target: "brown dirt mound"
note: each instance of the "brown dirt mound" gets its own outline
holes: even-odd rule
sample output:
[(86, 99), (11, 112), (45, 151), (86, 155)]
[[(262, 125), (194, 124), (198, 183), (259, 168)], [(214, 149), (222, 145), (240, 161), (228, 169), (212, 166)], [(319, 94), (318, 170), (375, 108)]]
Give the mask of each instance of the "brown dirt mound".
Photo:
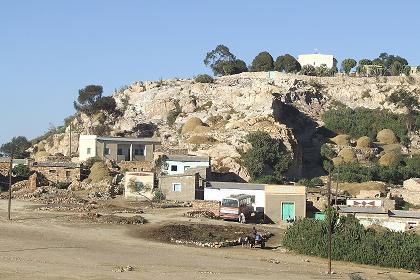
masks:
[(90, 174), (88, 178), (88, 180), (92, 183), (97, 183), (101, 182), (105, 180), (110, 180), (112, 179), (109, 173), (109, 172), (108, 168), (104, 162), (100, 161), (101, 162), (95, 162), (92, 166), (90, 170)]
[(357, 141), (357, 147), (360, 148), (368, 148), (372, 147), (372, 141), (369, 137), (365, 136), (360, 137)]
[(204, 126), (204, 124), (201, 120), (200, 118), (196, 117), (190, 117), (183, 126), (181, 132), (183, 134), (189, 133), (194, 131), (197, 127), (202, 126)]
[(349, 147), (343, 149), (339, 152), (338, 156), (342, 158), (344, 162), (348, 163), (349, 162), (353, 162), (357, 160), (356, 156), (353, 150)]
[(350, 144), (350, 139), (349, 135), (343, 134), (342, 134), (335, 136), (336, 137), (330, 139), (331, 141), (340, 146), (349, 146)]
[(377, 135), (377, 141), (383, 144), (394, 144), (398, 142), (398, 141), (394, 133), (391, 129), (384, 129), (380, 131), (379, 131)]
[(386, 153), (382, 156), (380, 157), (379, 161), (378, 161), (380, 165), (385, 166), (389, 166), (397, 162), (398, 158), (399, 158), (397, 154), (395, 153), (389, 152), (391, 153)]

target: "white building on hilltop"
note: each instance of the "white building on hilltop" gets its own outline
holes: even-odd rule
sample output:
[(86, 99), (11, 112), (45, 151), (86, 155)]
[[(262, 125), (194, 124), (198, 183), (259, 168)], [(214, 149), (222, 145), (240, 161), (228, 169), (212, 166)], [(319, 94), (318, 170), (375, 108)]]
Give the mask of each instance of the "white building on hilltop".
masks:
[(328, 68), (332, 68), (337, 66), (337, 61), (334, 57), (333, 55), (317, 54), (301, 54), (303, 55), (298, 55), (298, 61), (302, 67), (306, 65), (311, 65), (315, 67), (320, 67), (318, 66), (324, 65)]

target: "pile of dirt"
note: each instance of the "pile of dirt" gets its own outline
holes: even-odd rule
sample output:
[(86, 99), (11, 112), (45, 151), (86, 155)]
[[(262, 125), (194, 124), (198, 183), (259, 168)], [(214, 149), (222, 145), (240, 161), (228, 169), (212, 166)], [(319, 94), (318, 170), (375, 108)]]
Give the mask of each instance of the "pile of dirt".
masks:
[(384, 129), (380, 131), (379, 131), (376, 138), (378, 139), (376, 140), (382, 144), (394, 144), (398, 142), (397, 137), (396, 137), (394, 132), (390, 129)]
[(340, 134), (336, 136), (335, 137), (330, 139), (331, 141), (340, 146), (349, 146), (350, 144), (350, 139), (349, 135), (344, 134)]
[(380, 158), (378, 161), (379, 164), (383, 166), (390, 166), (394, 164), (398, 161), (399, 157), (396, 153), (390, 152), (391, 153), (386, 153), (382, 156)]
[(214, 212), (203, 210), (197, 210), (193, 211), (190, 211), (186, 213), (185, 212), (185, 216), (195, 218), (203, 218), (214, 219), (218, 219), (218, 218)]
[[(191, 242), (208, 243), (224, 242), (228, 240), (235, 241), (242, 237), (250, 236), (252, 229), (244, 227), (231, 225), (227, 226), (218, 225), (196, 224), (168, 224), (155, 229), (150, 232), (148, 238), (157, 239), (161, 241), (168, 242), (187, 243)], [(271, 236), (270, 232), (264, 231), (259, 231), (264, 235)]]
[(357, 145), (355, 145), (359, 148), (368, 148), (372, 147), (372, 141), (369, 137), (365, 136), (360, 137), (357, 141)]
[(99, 162), (95, 162), (92, 166), (90, 170), (90, 174), (87, 180), (90, 183), (97, 183), (101, 182), (106, 181), (110, 182), (113, 178), (111, 177), (107, 166), (104, 162), (100, 161)]
[(339, 189), (343, 191), (347, 191), (348, 193), (354, 197), (359, 194), (361, 190), (377, 190), (381, 192), (382, 193), (386, 193), (387, 188), (387, 184), (383, 182), (371, 181), (367, 182), (359, 183), (354, 183), (340, 182), (339, 185)]
[(111, 214), (112, 215), (103, 215), (98, 213), (92, 212), (88, 212), (90, 213), (85, 213), (79, 216), (82, 220), (86, 220), (90, 222), (106, 224), (132, 225), (134, 225), (145, 224), (147, 221), (143, 216), (137, 215), (129, 217), (119, 216)]

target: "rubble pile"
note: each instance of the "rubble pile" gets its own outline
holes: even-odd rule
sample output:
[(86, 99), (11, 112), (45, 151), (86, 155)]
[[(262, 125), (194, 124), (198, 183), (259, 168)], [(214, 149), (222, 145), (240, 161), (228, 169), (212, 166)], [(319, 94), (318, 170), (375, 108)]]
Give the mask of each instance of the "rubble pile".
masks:
[(214, 219), (218, 219), (218, 217), (214, 212), (210, 211), (203, 210), (201, 211), (197, 210), (199, 211), (190, 211), (184, 214), (185, 216), (195, 218), (203, 218)]
[(144, 224), (147, 222), (145, 218), (139, 215), (128, 217), (113, 215), (104, 215), (97, 213), (92, 212), (88, 212), (81, 215), (80, 218), (86, 220), (90, 220), (88, 221), (106, 224), (132, 225), (137, 225)]

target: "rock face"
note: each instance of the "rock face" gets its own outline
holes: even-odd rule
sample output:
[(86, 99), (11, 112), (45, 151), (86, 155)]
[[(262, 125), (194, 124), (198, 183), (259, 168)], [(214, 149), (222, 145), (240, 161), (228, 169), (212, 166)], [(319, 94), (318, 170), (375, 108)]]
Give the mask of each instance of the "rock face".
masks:
[[(317, 127), (321, 124), (320, 117), (323, 111), (332, 107), (339, 102), (351, 107), (385, 108), (397, 110), (393, 105), (385, 102), (386, 98), (394, 90), (403, 86), (413, 89), (419, 88), (420, 80), (408, 81), (401, 77), (376, 78), (328, 77), (318, 78), (278, 73), (257, 72), (247, 73), (217, 78), (213, 84), (196, 83), (191, 80), (176, 79), (153, 82), (136, 82), (124, 89), (114, 93), (113, 96), (122, 115), (112, 116), (101, 113), (96, 116), (88, 117), (82, 114), (73, 120), (72, 126), (73, 130), (71, 144), (73, 156), (77, 156), (79, 134), (100, 134), (118, 136), (153, 136), (161, 137), (164, 148), (186, 149), (192, 154), (211, 156), (213, 165), (216, 169), (233, 172), (245, 179), (249, 178), (247, 171), (241, 164), (241, 155), (250, 147), (244, 137), (250, 132), (260, 130), (268, 132), (273, 137), (283, 140), (286, 147), (293, 152), (293, 165), (289, 172), (291, 177), (300, 177), (302, 173), (321, 172), (318, 167), (320, 142), (316, 135)], [(69, 127), (65, 133), (57, 134), (39, 143), (35, 149), (40, 153), (54, 154), (58, 153), (69, 155), (70, 139)], [(187, 133), (181, 133), (183, 125), (191, 118), (202, 120), (203, 125), (199, 125)], [(167, 121), (170, 114), (176, 116), (173, 124)]]

